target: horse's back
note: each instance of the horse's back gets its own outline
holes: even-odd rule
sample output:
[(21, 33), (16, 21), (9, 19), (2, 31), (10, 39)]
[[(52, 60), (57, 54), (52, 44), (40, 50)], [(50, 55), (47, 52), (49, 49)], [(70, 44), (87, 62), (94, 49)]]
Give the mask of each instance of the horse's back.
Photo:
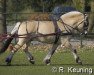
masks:
[(22, 22), (19, 28), (18, 33), (20, 35), (27, 34), (28, 33), (35, 32), (36, 31), (36, 27), (38, 23), (39, 22), (33, 21), (25, 21), (23, 22)]
[(25, 34), (35, 32), (36, 33), (37, 32), (43, 34), (47, 34), (54, 33), (55, 29), (54, 28), (53, 22), (51, 21), (25, 21), (27, 22), (22, 22), (19, 28), (18, 33), (18, 34), (22, 35), (20, 34)]
[(54, 33), (55, 32), (55, 28), (52, 21), (40, 21), (39, 23), (39, 27), (38, 32), (43, 34), (47, 34)]

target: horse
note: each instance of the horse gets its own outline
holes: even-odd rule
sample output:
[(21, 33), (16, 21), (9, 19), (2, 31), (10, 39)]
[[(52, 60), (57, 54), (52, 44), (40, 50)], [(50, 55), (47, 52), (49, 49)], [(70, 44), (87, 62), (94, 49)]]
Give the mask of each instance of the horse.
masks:
[(51, 60), (52, 56), (57, 48), (58, 46), (62, 44), (63, 45), (67, 44), (69, 47), (73, 55), (76, 62), (76, 63), (81, 64), (82, 64), (82, 62), (80, 58), (77, 53), (77, 51), (73, 46), (70, 41), (71, 39), (71, 35), (63, 35), (62, 37), (62, 34), (74, 34), (76, 33), (87, 34), (88, 26), (88, 15), (86, 14), (84, 14), (78, 11), (72, 11), (67, 13), (66, 13), (60, 16), (59, 20), (57, 21), (57, 30), (56, 32), (56, 27), (55, 27), (56, 25), (54, 25), (53, 21), (39, 21), (33, 20), (29, 21), (17, 22), (15, 25), (15, 26), (11, 32), (11, 34), (6, 37), (8, 37), (5, 41), (5, 43), (3, 47), (1, 48), (0, 53), (0, 54), (4, 53), (7, 49), (7, 48), (13, 39), (16, 35), (19, 35), (19, 39), (16, 45), (14, 46), (9, 55), (6, 59), (6, 62), (7, 64), (11, 64), (12, 59), (15, 53), (24, 45), (23, 50), (27, 56), (30, 63), (34, 64), (35, 62), (33, 55), (29, 52), (28, 48), (30, 44), (31, 41), (36, 40), (44, 43), (51, 44), (52, 44), (52, 48), (49, 50), (47, 54), (43, 60), (46, 65), (47, 63), (47, 65), (51, 63)]

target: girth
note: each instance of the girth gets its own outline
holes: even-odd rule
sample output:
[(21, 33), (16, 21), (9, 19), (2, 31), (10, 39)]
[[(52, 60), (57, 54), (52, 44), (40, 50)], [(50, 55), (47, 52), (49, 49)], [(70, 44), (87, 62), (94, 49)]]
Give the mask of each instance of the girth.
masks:
[(52, 21), (55, 28), (55, 34), (56, 32), (54, 44), (56, 44), (58, 42), (60, 35), (59, 31), (60, 32), (61, 32), (57, 24), (57, 20), (55, 20), (51, 15), (50, 18)]

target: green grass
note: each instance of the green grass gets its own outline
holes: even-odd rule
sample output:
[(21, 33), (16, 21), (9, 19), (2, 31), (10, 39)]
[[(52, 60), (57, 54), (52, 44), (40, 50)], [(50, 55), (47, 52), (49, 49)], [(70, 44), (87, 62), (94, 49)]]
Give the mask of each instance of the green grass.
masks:
[[(24, 53), (21, 51), (17, 52), (14, 57), (11, 64), (13, 65), (9, 66), (6, 66), (5, 59), (8, 56), (9, 52), (10, 51), (5, 52), (4, 54), (0, 55), (0, 75), (89, 75), (88, 73), (68, 73), (67, 69), (68, 67), (81, 68), (92, 68), (94, 72), (94, 51), (92, 50), (83, 50), (83, 53), (82, 51), (78, 51), (79, 55), (81, 58), (83, 62), (83, 65), (80, 65), (76, 64), (71, 53), (69, 51), (67, 52), (58, 52), (53, 55), (51, 65), (48, 66), (43, 63), (43, 59), (47, 53), (46, 51), (38, 51), (34, 50), (36, 51), (31, 51), (33, 55), (35, 58), (36, 64), (34, 65), (30, 64), (27, 59), (25, 53)], [(59, 67), (63, 67), (65, 69), (63, 73), (58, 71)], [(52, 72), (53, 67), (56, 67), (57, 69), (57, 71), (56, 72)], [(94, 75), (94, 73), (92, 74), (91, 75)]]

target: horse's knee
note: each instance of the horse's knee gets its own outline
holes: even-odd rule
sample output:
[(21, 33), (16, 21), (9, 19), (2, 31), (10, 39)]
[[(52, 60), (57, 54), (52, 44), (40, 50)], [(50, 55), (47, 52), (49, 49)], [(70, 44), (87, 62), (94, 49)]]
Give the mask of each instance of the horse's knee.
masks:
[(27, 45), (25, 43), (22, 47), (22, 50), (26, 51), (25, 50), (27, 49)]
[(66, 41), (64, 44), (61, 44), (61, 47), (65, 48), (63, 47), (67, 48), (71, 48), (73, 46), (69, 43), (71, 42)]
[(18, 44), (17, 44), (13, 47), (13, 51), (16, 51), (14, 52), (18, 51), (19, 48), (20, 50), (21, 46)]

